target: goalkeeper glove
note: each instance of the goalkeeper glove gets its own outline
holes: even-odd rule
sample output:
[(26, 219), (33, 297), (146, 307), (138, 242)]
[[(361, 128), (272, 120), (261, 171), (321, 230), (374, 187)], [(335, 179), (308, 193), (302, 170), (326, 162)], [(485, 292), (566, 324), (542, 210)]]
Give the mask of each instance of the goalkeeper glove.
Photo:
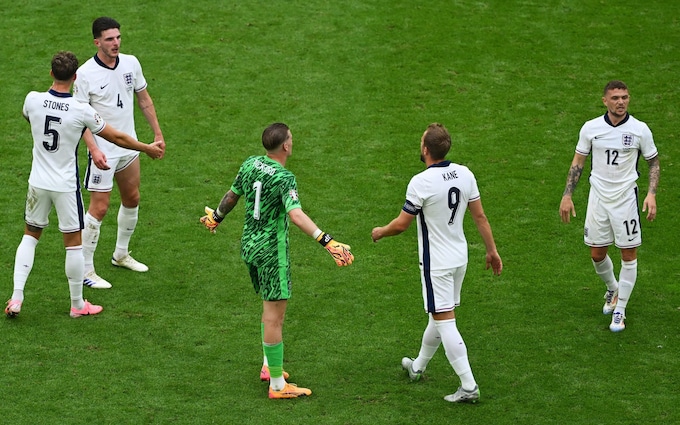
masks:
[(206, 215), (200, 218), (200, 222), (213, 233), (216, 233), (216, 227), (223, 221), (224, 217), (218, 215), (216, 211), (206, 206), (205, 211)]
[(331, 235), (322, 232), (316, 239), (329, 253), (331, 255), (338, 266), (347, 266), (353, 263), (354, 257), (350, 250), (351, 246), (335, 241)]

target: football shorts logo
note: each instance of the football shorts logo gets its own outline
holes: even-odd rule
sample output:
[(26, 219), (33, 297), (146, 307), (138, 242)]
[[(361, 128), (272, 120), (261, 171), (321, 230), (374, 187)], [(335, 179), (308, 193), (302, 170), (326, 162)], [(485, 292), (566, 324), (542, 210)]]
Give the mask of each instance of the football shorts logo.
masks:
[(96, 185), (101, 183), (102, 178), (101, 174), (94, 174), (92, 177), (92, 183)]

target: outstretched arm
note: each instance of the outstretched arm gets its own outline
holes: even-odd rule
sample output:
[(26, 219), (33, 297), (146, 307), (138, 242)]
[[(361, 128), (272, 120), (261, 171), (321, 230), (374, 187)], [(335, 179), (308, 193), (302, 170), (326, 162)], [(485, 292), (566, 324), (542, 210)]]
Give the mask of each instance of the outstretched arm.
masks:
[[(159, 141), (149, 144), (142, 143), (127, 134), (120, 131), (108, 124), (98, 133), (98, 135), (115, 144), (122, 147), (146, 153), (150, 157), (154, 159), (161, 158), (163, 155), (164, 149)], [(87, 137), (86, 132), (83, 137)]]
[(301, 231), (317, 240), (330, 254), (338, 266), (347, 266), (353, 263), (354, 258), (349, 245), (338, 242), (330, 235), (321, 231), (311, 219), (304, 212), (301, 208), (296, 208), (288, 212), (290, 219)]
[(240, 198), (240, 196), (236, 194), (230, 189), (225, 193), (216, 211), (211, 208), (206, 206), (205, 209), (205, 215), (198, 220), (209, 229), (212, 234), (216, 233), (216, 228), (223, 220), (226, 215), (233, 210), (233, 209), (237, 204)]
[(408, 213), (402, 210), (398, 216), (385, 226), (381, 227), (375, 227), (372, 231), (371, 235), (374, 242), (376, 242), (384, 237), (395, 236), (407, 230), (411, 223), (412, 223), (416, 216)]
[(570, 218), (576, 216), (575, 208), (572, 199), (572, 195), (581, 177), (587, 156), (576, 153), (571, 164), (568, 175), (566, 185), (560, 205), (560, 215), (563, 222), (568, 223), (570, 222)]

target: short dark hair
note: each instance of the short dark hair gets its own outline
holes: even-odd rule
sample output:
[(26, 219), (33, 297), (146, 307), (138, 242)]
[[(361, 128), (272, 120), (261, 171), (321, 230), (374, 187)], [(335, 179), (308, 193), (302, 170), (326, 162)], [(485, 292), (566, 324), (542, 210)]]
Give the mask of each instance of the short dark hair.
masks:
[(268, 151), (274, 150), (284, 143), (288, 138), (288, 134), (289, 128), (286, 124), (282, 123), (273, 123), (267, 127), (264, 131), (262, 135), (262, 143), (264, 148)]
[(99, 17), (93, 21), (92, 28), (92, 34), (95, 39), (101, 37), (102, 32), (111, 29), (120, 29), (120, 25), (115, 19), (108, 17)]
[(613, 80), (608, 82), (604, 88), (603, 95), (606, 96), (608, 91), (616, 89), (628, 90), (628, 88), (626, 84), (622, 81), (618, 80)]
[(443, 160), (448, 153), (451, 147), (451, 138), (447, 129), (441, 123), (433, 123), (428, 126), (423, 139), (424, 146), (428, 148), (430, 155), (433, 160)]
[(55, 79), (61, 81), (68, 81), (73, 77), (77, 70), (79, 65), (77, 57), (71, 51), (60, 51), (53, 56), (51, 63), (51, 69)]

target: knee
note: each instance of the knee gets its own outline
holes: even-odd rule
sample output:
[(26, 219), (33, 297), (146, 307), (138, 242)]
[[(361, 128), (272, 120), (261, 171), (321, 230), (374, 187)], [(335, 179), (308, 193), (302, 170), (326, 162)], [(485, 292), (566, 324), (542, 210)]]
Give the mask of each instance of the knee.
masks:
[(91, 197), (90, 204), (88, 208), (88, 212), (94, 217), (100, 221), (104, 218), (106, 214), (109, 207), (110, 202), (108, 197)]
[(140, 201), (140, 194), (139, 190), (130, 190), (132, 191), (122, 192), (121, 190), (121, 202), (125, 207), (130, 208), (134, 208), (138, 206)]

